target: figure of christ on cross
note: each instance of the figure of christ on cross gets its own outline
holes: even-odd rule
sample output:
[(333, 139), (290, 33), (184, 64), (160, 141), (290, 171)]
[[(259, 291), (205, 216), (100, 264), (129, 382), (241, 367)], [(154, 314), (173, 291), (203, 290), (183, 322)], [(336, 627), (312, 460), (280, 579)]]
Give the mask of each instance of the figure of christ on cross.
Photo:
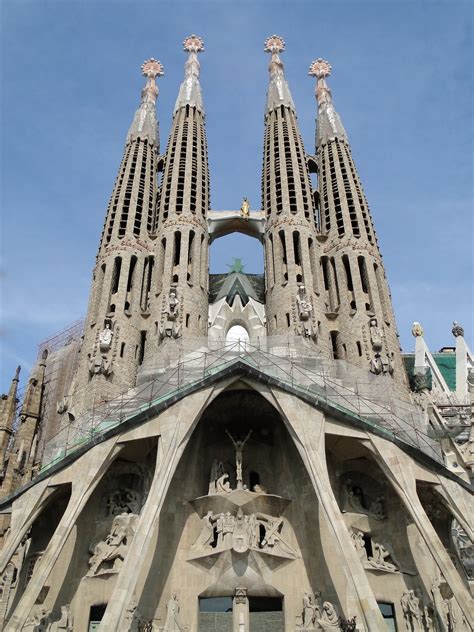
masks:
[(243, 449), (245, 444), (248, 440), (254, 430), (250, 430), (244, 440), (235, 440), (227, 429), (225, 431), (233, 443), (236, 451), (236, 475), (237, 489), (239, 490), (243, 489), (242, 469), (243, 457)]

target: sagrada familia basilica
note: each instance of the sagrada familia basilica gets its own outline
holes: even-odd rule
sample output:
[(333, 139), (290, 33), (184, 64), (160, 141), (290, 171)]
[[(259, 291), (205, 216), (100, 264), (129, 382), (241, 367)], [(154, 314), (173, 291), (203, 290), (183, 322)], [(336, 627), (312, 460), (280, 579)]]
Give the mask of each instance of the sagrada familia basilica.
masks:
[[(7, 632), (71, 631), (252, 632), (352, 631), (465, 632), (473, 629), (474, 558), (470, 482), (474, 469), (473, 359), (460, 324), (453, 323), (453, 345), (433, 354), (425, 343), (422, 325), (414, 322), (415, 353), (401, 354), (388, 284), (372, 218), (344, 128), (327, 81), (332, 69), (327, 60), (315, 59), (308, 73), (316, 79), (317, 127), (314, 154), (305, 151), (281, 56), (285, 42), (275, 34), (264, 42), (271, 63), (264, 117), (261, 209), (253, 211), (245, 197), (239, 210), (210, 210), (210, 179), (199, 59), (204, 41), (193, 34), (183, 42), (187, 56), (166, 149), (161, 149), (155, 110), (162, 64), (151, 58), (141, 66), (146, 82), (128, 134), (100, 240), (85, 320), (43, 344), (21, 399), (18, 392), (19, 368), (0, 404), (1, 512), (0, 623)], [(246, 274), (238, 259), (228, 274), (208, 274), (208, 251), (214, 240), (237, 231), (258, 240), (264, 249), (265, 274)]]

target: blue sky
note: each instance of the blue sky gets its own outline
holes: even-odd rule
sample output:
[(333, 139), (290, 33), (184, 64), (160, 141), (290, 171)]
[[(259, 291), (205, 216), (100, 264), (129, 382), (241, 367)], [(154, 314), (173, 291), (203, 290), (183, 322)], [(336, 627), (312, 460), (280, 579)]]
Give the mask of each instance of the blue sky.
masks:
[[(214, 210), (238, 208), (245, 194), (254, 209), (259, 208), (264, 114), (268, 59), (262, 48), (266, 36), (276, 33), (284, 37), (288, 48), (283, 56), (307, 153), (314, 153), (314, 81), (306, 75), (310, 61), (319, 56), (329, 59), (334, 69), (329, 81), (336, 105), (350, 138), (353, 154), (370, 204), (387, 271), (404, 351), (412, 349), (411, 322), (420, 320), (432, 350), (452, 344), (451, 323), (455, 318), (465, 326), (467, 339), (472, 340), (473, 71), (473, 37), (472, 2), (460, 0), (365, 1), (230, 1), (168, 2), (3, 0), (1, 7), (1, 126), (2, 290), (1, 389), (6, 390), (17, 363), (23, 365), (23, 383), (36, 356), (38, 343), (85, 314), (95, 255), (109, 197), (121, 158), (126, 133), (138, 104), (143, 81), (139, 65), (152, 55), (163, 62), (166, 74), (159, 82), (158, 114), (163, 152), (166, 145), (172, 110), (182, 76), (185, 57), (180, 45), (185, 36), (195, 32), (204, 38), (206, 50), (201, 57), (201, 78), (206, 109), (211, 181), (211, 205)], [(216, 242), (211, 251), (211, 272), (223, 272), (233, 256), (243, 257), (248, 272), (261, 272), (263, 259), (260, 244), (237, 235)]]

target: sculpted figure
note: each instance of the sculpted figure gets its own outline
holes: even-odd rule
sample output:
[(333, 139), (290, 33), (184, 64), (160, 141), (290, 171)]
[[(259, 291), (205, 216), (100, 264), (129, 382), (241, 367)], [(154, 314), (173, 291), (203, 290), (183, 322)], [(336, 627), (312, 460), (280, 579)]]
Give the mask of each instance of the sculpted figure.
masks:
[(415, 321), (413, 323), (411, 332), (414, 337), (421, 337), (424, 335), (424, 331), (422, 326), (419, 322)]
[(304, 285), (299, 285), (298, 289), (297, 302), (299, 316), (301, 320), (305, 321), (309, 319), (313, 308), (307, 296), (306, 291)]
[(119, 515), (123, 513), (139, 514), (141, 505), (141, 497), (139, 493), (134, 490), (128, 488), (124, 488), (116, 491), (111, 494), (107, 501), (108, 511), (109, 515)]
[(215, 458), (212, 464), (210, 476), (209, 494), (213, 494), (216, 493), (216, 483), (219, 478), (224, 474), (224, 467), (222, 462)]
[(216, 487), (216, 493), (223, 493), (227, 494), (231, 492), (232, 490), (230, 486), (230, 484), (228, 480), (229, 477), (227, 473), (224, 473), (217, 479), (215, 487)]
[(305, 592), (303, 599), (303, 611), (302, 618), (303, 628), (312, 628), (316, 612), (312, 597), (309, 593)]
[(181, 632), (181, 627), (179, 623), (179, 611), (180, 609), (178, 599), (176, 593), (172, 593), (167, 603), (166, 608), (166, 619), (164, 628), (164, 632)]
[(74, 623), (72, 614), (70, 612), (70, 605), (61, 606), (61, 615), (59, 620), (51, 623), (49, 628), (49, 632), (72, 632), (74, 629)]
[(43, 632), (47, 623), (47, 620), (49, 616), (49, 612), (43, 607), (30, 614), (25, 623), (22, 629), (22, 632)]
[(161, 338), (170, 337), (176, 338), (179, 336), (181, 329), (181, 324), (178, 323), (179, 309), (179, 300), (176, 288), (171, 288), (168, 296), (168, 300), (163, 310), (164, 319), (164, 323), (160, 328), (160, 334)]
[(450, 628), (450, 632), (468, 632), (469, 628), (462, 611), (457, 601), (453, 595), (449, 600), (447, 600), (448, 617)]
[(226, 432), (229, 437), (234, 445), (236, 452), (236, 471), (237, 489), (243, 489), (242, 469), (243, 459), (243, 449), (246, 443), (254, 430), (250, 430), (244, 440), (235, 440), (226, 428)]
[(461, 336), (462, 338), (464, 335), (464, 330), (462, 326), (456, 321), (454, 321), (453, 324), (452, 332), (453, 336), (457, 337)]
[(202, 520), (201, 532), (198, 539), (195, 543), (192, 548), (199, 548), (204, 547), (209, 545), (213, 542), (214, 538), (214, 526), (213, 522), (215, 518), (212, 513), (212, 511), (208, 511), (206, 515)]
[(343, 485), (342, 496), (342, 512), (359, 513), (371, 516), (378, 520), (382, 520), (386, 518), (383, 509), (383, 497), (379, 496), (371, 505), (370, 509), (367, 509), (364, 504), (362, 488), (354, 485), (352, 480), (348, 479)]
[(332, 603), (327, 601), (323, 603), (321, 617), (315, 620), (320, 626), (324, 630), (330, 630), (339, 629), (339, 616), (335, 608)]
[(355, 548), (358, 553), (359, 557), (363, 563), (367, 563), (367, 553), (365, 548), (364, 535), (362, 531), (356, 530), (352, 530), (351, 537), (353, 543)]
[[(121, 567), (128, 548), (129, 540), (134, 534), (136, 522), (138, 517), (132, 514), (121, 514), (114, 518), (111, 530), (105, 541), (100, 541), (92, 547), (92, 556), (89, 561), (90, 568), (86, 576), (94, 576), (109, 573), (115, 573), (119, 571)], [(101, 569), (104, 564), (105, 568)]]
[(371, 318), (369, 324), (369, 328), (372, 348), (377, 355), (382, 350), (383, 336), (383, 329), (378, 326), (378, 322), (376, 318)]
[(422, 621), (422, 613), (420, 609), (419, 600), (414, 590), (410, 590), (402, 595), (401, 602), (407, 629), (412, 632), (423, 632)]
[(372, 544), (374, 556), (368, 558), (368, 562), (372, 567), (387, 571), (394, 572), (398, 570), (397, 566), (391, 562), (388, 561), (391, 555), (390, 553), (382, 544), (373, 542), (375, 543)]
[(241, 216), (246, 220), (250, 219), (249, 218), (250, 212), (250, 205), (248, 200), (247, 197), (244, 197), (243, 200), (241, 207)]
[(101, 352), (106, 352), (110, 350), (114, 333), (110, 328), (110, 324), (107, 322), (104, 329), (99, 333), (99, 347)]

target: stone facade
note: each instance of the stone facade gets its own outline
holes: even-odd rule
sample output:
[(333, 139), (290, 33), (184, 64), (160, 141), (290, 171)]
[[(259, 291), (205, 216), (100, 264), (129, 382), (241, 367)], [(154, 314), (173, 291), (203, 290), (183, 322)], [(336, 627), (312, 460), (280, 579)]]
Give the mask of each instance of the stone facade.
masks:
[[(59, 345), (45, 345), (18, 409), (18, 370), (0, 408), (0, 442), (3, 470), (1, 492), (0, 623), (5, 631), (109, 631), (212, 632), (355, 631), (466, 632), (472, 629), (472, 499), (469, 481), (472, 470), (472, 358), (461, 327), (455, 323), (456, 389), (452, 391), (415, 325), (416, 358), (404, 358), (413, 391), (409, 391), (389, 295), (373, 225), (343, 127), (326, 82), (330, 65), (318, 58), (309, 71), (318, 78), (317, 156), (306, 155), (280, 57), (285, 42), (278, 36), (268, 38), (264, 47), (271, 55), (265, 122), (262, 211), (252, 211), (245, 197), (240, 211), (212, 212), (209, 208), (209, 174), (198, 56), (203, 49), (202, 39), (192, 34), (183, 43), (188, 56), (165, 154), (160, 155), (155, 107), (162, 64), (151, 58), (142, 67), (147, 82), (126, 141), (124, 156), (106, 216), (82, 336), (70, 335)], [(265, 275), (246, 275), (239, 259), (227, 275), (208, 275), (208, 246), (212, 240), (236, 230), (261, 240), (265, 250)], [(310, 179), (319, 174), (319, 192)]]

